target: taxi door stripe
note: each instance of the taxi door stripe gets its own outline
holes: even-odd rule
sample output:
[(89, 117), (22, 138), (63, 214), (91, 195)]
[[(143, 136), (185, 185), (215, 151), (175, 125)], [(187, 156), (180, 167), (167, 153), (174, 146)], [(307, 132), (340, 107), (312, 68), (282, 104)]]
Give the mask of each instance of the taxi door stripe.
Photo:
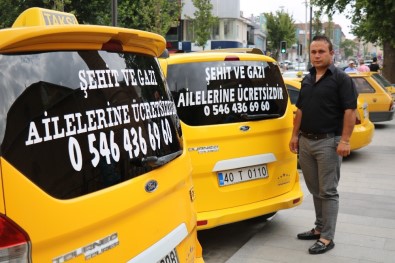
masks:
[(187, 237), (188, 233), (185, 223), (182, 223), (168, 234), (160, 240), (134, 258), (128, 261), (128, 263), (138, 263), (157, 262), (166, 255), (178, 245), (183, 240)]

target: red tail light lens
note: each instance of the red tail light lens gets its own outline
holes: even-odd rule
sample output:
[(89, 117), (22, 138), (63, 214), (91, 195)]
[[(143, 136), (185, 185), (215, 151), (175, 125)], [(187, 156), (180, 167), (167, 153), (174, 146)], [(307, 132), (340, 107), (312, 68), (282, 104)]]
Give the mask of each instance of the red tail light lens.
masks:
[(27, 234), (21, 228), (8, 218), (0, 214), (0, 263), (11, 262), (17, 262), (26, 263), (30, 262), (30, 240)]
[(235, 56), (226, 56), (225, 61), (239, 61), (240, 60), (239, 57)]
[(356, 110), (356, 118), (355, 123), (356, 125), (361, 124), (361, 117), (359, 113), (359, 110)]
[(200, 220), (202, 221), (197, 221), (197, 226), (207, 225), (208, 221), (206, 220)]

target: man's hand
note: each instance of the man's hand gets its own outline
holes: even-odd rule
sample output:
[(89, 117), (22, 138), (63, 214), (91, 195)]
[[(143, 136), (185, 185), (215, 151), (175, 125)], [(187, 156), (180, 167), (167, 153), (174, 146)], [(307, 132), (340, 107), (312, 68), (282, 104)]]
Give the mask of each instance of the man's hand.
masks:
[(290, 139), (289, 147), (291, 152), (296, 154), (298, 153), (299, 143), (299, 137), (297, 136), (292, 136), (291, 141)]
[(350, 143), (346, 141), (343, 141), (341, 140), (338, 145), (337, 148), (337, 154), (340, 156), (345, 157), (349, 155), (350, 155)]

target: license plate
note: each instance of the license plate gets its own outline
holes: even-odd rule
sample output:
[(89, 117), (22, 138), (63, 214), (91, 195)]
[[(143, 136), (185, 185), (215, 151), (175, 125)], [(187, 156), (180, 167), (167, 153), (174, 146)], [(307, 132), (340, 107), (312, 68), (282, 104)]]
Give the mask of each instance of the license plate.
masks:
[(217, 173), (219, 182), (219, 186), (225, 186), (253, 180), (266, 178), (268, 177), (268, 173), (266, 164), (262, 164), (262, 165), (253, 166), (223, 171), (221, 171)]
[(174, 249), (171, 251), (165, 256), (156, 263), (179, 263), (179, 262), (177, 254), (176, 249)]

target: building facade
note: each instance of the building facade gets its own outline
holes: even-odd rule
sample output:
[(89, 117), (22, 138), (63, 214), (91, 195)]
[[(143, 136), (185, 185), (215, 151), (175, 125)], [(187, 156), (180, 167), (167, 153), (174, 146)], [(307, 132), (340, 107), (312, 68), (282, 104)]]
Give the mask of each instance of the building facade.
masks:
[[(219, 23), (212, 28), (211, 33), (211, 38), (206, 42), (205, 50), (225, 48), (256, 47), (266, 51), (266, 35), (265, 31), (266, 25), (263, 15), (259, 17), (244, 18), (240, 8), (240, 0), (210, 0), (213, 6), (212, 15), (219, 18)], [(196, 9), (193, 4), (192, 0), (182, 0), (183, 6), (178, 25), (170, 30), (166, 37), (169, 50), (177, 50), (185, 52), (198, 51), (204, 49), (195, 44), (195, 32), (192, 20)]]

